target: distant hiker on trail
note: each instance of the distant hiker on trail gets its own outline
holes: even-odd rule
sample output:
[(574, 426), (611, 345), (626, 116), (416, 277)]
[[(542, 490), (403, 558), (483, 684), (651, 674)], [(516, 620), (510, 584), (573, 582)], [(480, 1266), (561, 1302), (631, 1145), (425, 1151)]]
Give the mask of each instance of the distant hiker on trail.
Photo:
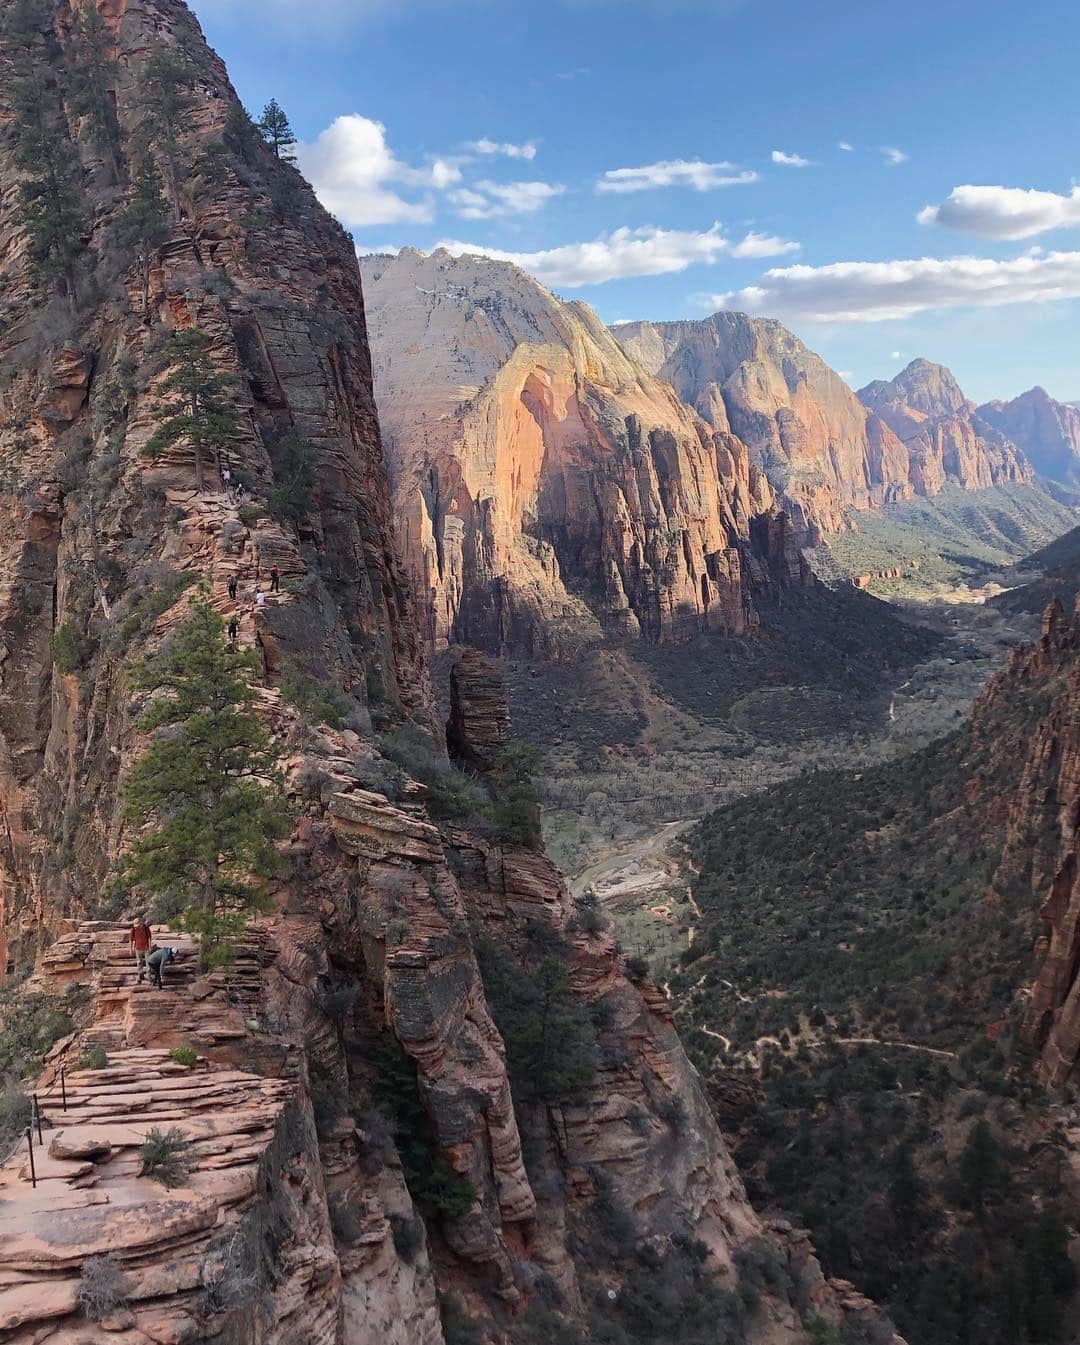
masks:
[(255, 606), (258, 608), (262, 608), (265, 604), (265, 593), (261, 588), (255, 592)]
[(164, 990), (163, 972), (166, 965), (175, 959), (177, 950), (170, 947), (157, 948), (149, 955), (148, 962), (153, 986), (160, 990)]
[(271, 568), (270, 575), (271, 579), (270, 592), (279, 592), (280, 570), (276, 564)]
[(231, 480), (231, 471), (228, 467), (223, 465), (221, 468), (221, 481), (227, 493), (229, 491)]
[(129, 932), (129, 946), (134, 956), (136, 968), (138, 972), (138, 983), (142, 983), (146, 979), (148, 953), (151, 947), (151, 932), (141, 916), (136, 916)]
[(238, 621), (234, 615), (230, 620), (227, 627), (229, 640), (231, 644), (235, 644), (238, 636)]
[(235, 494), (235, 498), (238, 503), (242, 501), (246, 495), (246, 489), (243, 482), (241, 481), (237, 483)]
[(236, 575), (231, 575), (228, 581), (228, 595), (231, 600), (235, 601), (238, 594), (238, 581)]

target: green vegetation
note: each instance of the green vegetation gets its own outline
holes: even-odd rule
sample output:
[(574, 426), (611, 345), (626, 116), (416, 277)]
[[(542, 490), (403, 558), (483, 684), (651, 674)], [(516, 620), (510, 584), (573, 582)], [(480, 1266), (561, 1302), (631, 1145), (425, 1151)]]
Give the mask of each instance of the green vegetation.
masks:
[(156, 736), (132, 769), (125, 785), (125, 819), (143, 828), (121, 861), (119, 881), (127, 891), (135, 887), (171, 904), (185, 928), (199, 936), (208, 966), (224, 961), (252, 915), (266, 907), (265, 881), (280, 870), (275, 840), (284, 834), (286, 814), (276, 750), (253, 706), (255, 697), (246, 676), (256, 663), (251, 653), (234, 650), (224, 637), (224, 622), (205, 599), (198, 599), (161, 654), (135, 667), (133, 686), (158, 693), (140, 725), (145, 733), (167, 728), (172, 732)]
[(155, 1128), (148, 1130), (139, 1149), (140, 1163), (139, 1175), (149, 1177), (167, 1187), (182, 1186), (190, 1174), (194, 1162), (189, 1143), (180, 1128), (172, 1127), (165, 1131)]
[(125, 614), (118, 626), (119, 638), (125, 646), (149, 628), (158, 617), (175, 605), (183, 593), (197, 581), (198, 576), (193, 571), (174, 571), (164, 577), (160, 583), (142, 588), (131, 597)]
[(6, 1157), (11, 1147), (18, 1139), (32, 1120), (32, 1103), (28, 1094), (22, 1089), (17, 1080), (9, 1078), (0, 1088), (0, 1158)]
[(180, 224), (183, 214), (180, 200), (181, 160), (181, 138), (188, 118), (195, 106), (193, 91), (195, 75), (191, 64), (180, 49), (160, 47), (150, 55), (142, 72), (141, 97), (144, 119), (141, 136), (146, 153), (152, 148), (157, 157), (164, 163), (167, 188), (172, 207), (174, 224)]
[(1041, 485), (1006, 485), (971, 493), (949, 483), (937, 496), (889, 505), (881, 512), (857, 513), (855, 530), (831, 535), (828, 547), (818, 547), (805, 553), (818, 576), (832, 583), (856, 575), (901, 568), (900, 578), (874, 581), (874, 591), (888, 597), (925, 596), (928, 592), (967, 584), (982, 585), (1027, 554), (1075, 525), (1076, 511)]
[(58, 98), (47, 88), (33, 65), (29, 74), (15, 89), (15, 132), (14, 163), (27, 175), (19, 186), (18, 222), (29, 237), (29, 257), (37, 281), (44, 290), (57, 288), (74, 310), (78, 299), (78, 274), (88, 227), (86, 208), (81, 187), (82, 171), (75, 148), (70, 139)]
[(171, 371), (159, 386), (164, 393), (172, 394), (154, 408), (153, 416), (160, 423), (143, 450), (147, 456), (156, 457), (179, 442), (186, 442), (193, 452), (197, 490), (204, 489), (204, 463), (207, 455), (211, 456), (215, 471), (220, 469), (221, 449), (234, 439), (239, 429), (239, 418), (224, 398), (235, 380), (217, 370), (210, 355), (211, 343), (207, 334), (193, 327), (175, 332), (169, 339), (164, 354)]
[(372, 1101), (388, 1117), (406, 1185), (417, 1206), (429, 1215), (451, 1219), (464, 1215), (476, 1202), (476, 1189), (467, 1178), (456, 1173), (438, 1152), (429, 1117), (421, 1099), (415, 1063), (392, 1038), (381, 1043), (372, 1054), (371, 1062), (376, 1074), (370, 1089)]
[(542, 957), (536, 965), (525, 968), (486, 938), (476, 941), (476, 952), (489, 1008), (506, 1045), (508, 1067), (515, 1104), (522, 1105), (580, 1100), (592, 1083), (595, 1071), (596, 1033), (587, 1011), (573, 993), (565, 951)]
[(299, 529), (307, 522), (314, 506), (316, 482), (314, 453), (310, 445), (291, 431), (277, 439), (270, 448), (274, 472), (274, 483), (268, 498), (268, 508), (272, 517), (282, 522), (287, 522)]
[(130, 197), (118, 223), (117, 238), (120, 245), (134, 253), (138, 259), (142, 283), (142, 313), (144, 320), (148, 317), (150, 270), (154, 254), (171, 236), (169, 208), (163, 193), (163, 184), (156, 162), (148, 152), (141, 161), (133, 177)]
[(198, 1062), (198, 1052), (192, 1047), (181, 1045), (171, 1048), (169, 1058), (176, 1063), (188, 1068), (194, 1067)]
[(107, 1052), (100, 1046), (93, 1046), (80, 1053), (74, 1065), (75, 1071), (90, 1070), (100, 1070), (106, 1068), (109, 1062)]
[(276, 158), (291, 162), (296, 158), (293, 148), (297, 139), (293, 132), (285, 113), (275, 99), (271, 99), (264, 109), (261, 117), (256, 125), (266, 141), (272, 149)]
[[(1013, 1345), (1060, 1341), (1063, 1308), (1073, 1284), (1064, 1250), (1069, 1237), (1058, 1213), (1060, 1166), (1048, 1152), (1018, 1027), (1015, 990), (1029, 978), (1035, 907), (1029, 880), (996, 877), (1005, 828), (987, 811), (1015, 789), (1033, 716), (1043, 712), (1042, 687), (1020, 700), (1000, 697), (982, 707), (978, 723), (894, 763), (854, 772), (816, 772), (707, 816), (691, 845), (701, 872), (693, 891), (702, 913), (697, 936), (672, 987), (688, 1051), (719, 1098), (732, 1073), (758, 1076), (758, 1099), (741, 1120), (736, 1153), (754, 1201), (786, 1211), (810, 1229), (826, 1272), (849, 1279), (892, 1312), (902, 1333), (923, 1345)], [(1027, 1134), (1032, 1150), (1009, 1146), (1006, 1136)]]
[(96, 642), (81, 630), (73, 620), (67, 618), (49, 635), (49, 650), (57, 671), (63, 675), (74, 673), (84, 668), (89, 661), (96, 647)]
[(324, 724), (331, 728), (340, 729), (346, 727), (350, 714), (355, 708), (353, 702), (336, 688), (330, 686), (295, 660), (287, 660), (280, 680), (280, 690), (283, 699), (298, 710), (306, 725)]
[(0, 993), (0, 1078), (20, 1079), (37, 1071), (49, 1049), (73, 1028), (72, 1019), (54, 1001), (40, 994), (24, 994), (17, 987)]
[(67, 72), (67, 99), (73, 113), (83, 120), (87, 136), (104, 161), (114, 182), (121, 181), (121, 137), (114, 96), (120, 67), (112, 53), (113, 39), (99, 9), (93, 4), (77, 10), (72, 28), (71, 60)]

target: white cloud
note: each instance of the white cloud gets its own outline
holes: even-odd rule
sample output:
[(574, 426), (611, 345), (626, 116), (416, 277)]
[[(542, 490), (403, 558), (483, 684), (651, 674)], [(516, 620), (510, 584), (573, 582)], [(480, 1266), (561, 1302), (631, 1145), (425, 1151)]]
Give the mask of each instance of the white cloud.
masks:
[(1052, 252), (1039, 256), (1025, 256), (1005, 261), (968, 257), (945, 259), (928, 258), (879, 262), (842, 262), (819, 267), (801, 265), (767, 270), (759, 285), (709, 297), (709, 306), (811, 321), (875, 321), (901, 318), (929, 310), (966, 306), (996, 306), (1028, 302), (1037, 303), (1080, 297), (1080, 252)]
[(910, 155), (898, 148), (887, 146), (882, 146), (881, 151), (886, 163), (893, 166), (904, 164), (910, 160)]
[(595, 185), (598, 192), (622, 194), (675, 186), (686, 186), (698, 191), (705, 191), (728, 185), (738, 185), (757, 181), (759, 176), (755, 171), (739, 169), (737, 165), (724, 161), (710, 163), (699, 161), (669, 160), (632, 168), (621, 168), (605, 172)]
[(460, 170), (450, 160), (437, 160), (427, 168), (415, 169), (397, 159), (387, 143), (385, 125), (357, 114), (341, 115), (310, 144), (297, 145), (298, 164), (314, 188), (323, 205), (350, 226), (360, 227), (394, 223), (429, 223), (434, 215), (430, 194), (419, 199), (407, 199), (394, 188), (407, 187), (420, 192), (443, 188), (461, 179)]
[(898, 360), (902, 358), (902, 351), (892, 351), (890, 354), (890, 358), (894, 360)]
[(1066, 195), (1047, 191), (991, 186), (962, 185), (954, 188), (941, 205), (925, 207), (917, 216), (919, 223), (937, 223), (954, 230), (1000, 240), (1017, 240), (1058, 228), (1080, 225), (1080, 185)]
[(772, 257), (799, 251), (801, 245), (796, 242), (782, 239), (774, 235), (761, 234), (751, 231), (738, 243), (732, 246), (731, 255), (738, 259)]
[(467, 144), (466, 148), (476, 153), (487, 156), (497, 156), (530, 161), (536, 157), (537, 147), (535, 143), (530, 141), (520, 144), (505, 142), (497, 142), (487, 137), (483, 137)]
[(590, 75), (591, 69), (588, 67), (576, 67), (555, 73), (555, 79), (566, 82), (572, 81)]
[(854, 146), (846, 141), (842, 140), (838, 142), (838, 148), (845, 152), (854, 152)]
[(485, 179), (449, 193), (449, 199), (457, 208), (457, 212), (462, 218), (476, 220), (497, 218), (534, 212), (540, 209), (552, 198), (561, 194), (566, 190), (564, 186), (540, 181), (500, 184)]
[(800, 168), (810, 166), (811, 161), (801, 155), (774, 149), (771, 153), (771, 161), (777, 165)]
[[(472, 254), (515, 263), (546, 284), (570, 288), (620, 279), (682, 272), (694, 264), (710, 264), (726, 253), (736, 255), (748, 240), (732, 246), (718, 223), (703, 231), (664, 230), (655, 228), (619, 228), (592, 241), (569, 244), (535, 252), (512, 252), (459, 241), (444, 241), (438, 245), (455, 255)], [(793, 245), (777, 239), (770, 241), (778, 252), (789, 250)], [(763, 237), (749, 234), (748, 238), (759, 239), (753, 246), (765, 247)]]

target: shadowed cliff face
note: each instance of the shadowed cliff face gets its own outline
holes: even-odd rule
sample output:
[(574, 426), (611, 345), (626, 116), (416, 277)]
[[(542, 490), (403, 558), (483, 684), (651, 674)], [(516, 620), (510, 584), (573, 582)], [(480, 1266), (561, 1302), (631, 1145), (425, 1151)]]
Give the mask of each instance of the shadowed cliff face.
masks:
[(1023, 1027), (1037, 1054), (1039, 1074), (1047, 1085), (1057, 1088), (1076, 1078), (1080, 1067), (1080, 793), (1080, 615), (1068, 614), (1056, 598), (1044, 614), (1042, 639), (1034, 646), (1015, 651), (1008, 668), (991, 684), (980, 706), (989, 715), (1012, 702), (1027, 706), (1031, 722), (1029, 744), (1016, 792), (1009, 805), (1006, 843), (995, 884), (1029, 884), (1039, 903), (1039, 937), (1036, 947), (1036, 970)]
[[(558, 653), (607, 630), (663, 641), (710, 629), (742, 633), (754, 619), (753, 602), (777, 583), (801, 582), (799, 560), (792, 550), (787, 569), (771, 568), (752, 543), (751, 520), (767, 519), (774, 534), (783, 532), (768, 483), (727, 426), (710, 426), (628, 356), (585, 305), (563, 303), (513, 266), (472, 257), (404, 251), (396, 258), (363, 258), (376, 382), (405, 560), (424, 603), (427, 641), (436, 650), (458, 639), (488, 648)], [(785, 551), (773, 541), (773, 559)]]
[[(40, 1085), (53, 1110), (55, 1072), (95, 1044), (116, 1055), (114, 1067), (81, 1071), (74, 1117), (58, 1117), (46, 1186), (28, 1187), (19, 1158), (0, 1167), (0, 1328), (11, 1341), (239, 1339), (338, 1345), (443, 1345), (438, 1303), (453, 1293), (498, 1345), (512, 1340), (517, 1318), (553, 1301), (570, 1321), (619, 1311), (623, 1284), (640, 1293), (649, 1261), (705, 1284), (726, 1271), (733, 1287), (717, 1292), (746, 1340), (805, 1342), (804, 1316), (863, 1319), (870, 1306), (825, 1286), (803, 1238), (763, 1227), (750, 1207), (658, 990), (627, 981), (622, 957), (605, 933), (581, 927), (562, 878), (543, 854), (506, 841), (460, 807), (454, 826), (434, 824), (421, 787), (381, 754), (391, 730), (420, 737), (431, 763), (447, 765), (431, 722), (420, 636), (396, 558), (372, 388), (359, 272), (349, 239), (244, 122), (224, 71), (180, 0), (101, 0), (114, 42), (119, 168), (105, 163), (64, 112), (73, 16), (68, 4), (40, 0), (18, 61), (5, 44), (0, 82), (0, 283), (5, 303), (0, 348), (0, 819), (0, 921), (5, 966), (35, 971), (29, 987), (71, 1002), (76, 1031), (58, 1045)], [(262, 650), (256, 709), (279, 747), (293, 821), (270, 913), (246, 934), (230, 973), (200, 974), (189, 940), (162, 926), (156, 936), (182, 952), (163, 993), (135, 983), (123, 922), (96, 920), (102, 883), (128, 840), (118, 789), (140, 744), (128, 674), (133, 661), (159, 648), (186, 611), (196, 581), (221, 612), (238, 614), (240, 647)], [(561, 346), (542, 335), (541, 356), (511, 370), (515, 411), (536, 426), (533, 461), (493, 479), (469, 547), (513, 548), (487, 498), (536, 515), (557, 539), (537, 538), (527, 580), (576, 614), (585, 602), (541, 578), (557, 571), (547, 557), (603, 544), (610, 610), (660, 631), (690, 592), (740, 621), (739, 550), (765, 486), (700, 428), (669, 392), (623, 363), (600, 378), (611, 342), (589, 317), (574, 313)], [(33, 289), (16, 211), (9, 92), (30, 59), (53, 102), (56, 134), (77, 139), (77, 183), (88, 204), (75, 307)], [(248, 498), (220, 489), (211, 463), (200, 493), (190, 451), (145, 457), (170, 333), (193, 325), (205, 332), (239, 424), (221, 455)], [(179, 217), (150, 258), (146, 319), (141, 268), (115, 229), (130, 190), (126, 162), (144, 129), (146, 60), (166, 50), (184, 61), (191, 102), (175, 140)], [(540, 960), (589, 1050), (590, 1072), (540, 1093), (520, 1054), (530, 1040), (514, 1015)], [(194, 1172), (166, 1200), (136, 1166), (148, 1125), (173, 1122), (193, 1141)], [(76, 1301), (85, 1257), (114, 1250), (131, 1284), (123, 1312), (101, 1325), (83, 1320)], [(486, 760), (477, 732), (506, 723), (504, 707), (468, 703), (498, 690), (487, 674), (457, 678), (455, 744), (466, 760)], [(332, 728), (283, 694), (293, 663), (344, 701), (349, 728)], [(289, 480), (284, 443), (290, 434), (306, 445), (315, 485), (298, 513), (273, 509), (274, 490)], [(768, 525), (758, 543), (762, 585), (789, 563), (783, 527)], [(773, 1270), (758, 1307), (747, 1308), (733, 1286), (762, 1255)], [(179, 1086), (168, 1050), (183, 1044), (200, 1054), (198, 1086)], [(565, 501), (589, 491), (605, 502), (587, 527)], [(256, 608), (250, 592), (276, 564), (284, 586)], [(478, 422), (505, 409), (495, 397), (470, 411)], [(618, 460), (606, 476), (598, 459), (620, 435)], [(139, 1081), (154, 1078), (153, 1107), (138, 1100)]]
[(1036, 471), (1055, 480), (1075, 485), (1080, 479), (1080, 409), (1057, 401), (1039, 387), (1035, 387), (1008, 402), (994, 401), (979, 407), (977, 413), (979, 419), (1010, 439), (1025, 453)]
[[(934, 495), (948, 479), (970, 489), (1027, 478), (1022, 456), (996, 432), (972, 429), (967, 404), (953, 383), (956, 404), (944, 409), (936, 401), (932, 421), (916, 404), (921, 398), (907, 385), (873, 385), (863, 393), (888, 387), (881, 396), (856, 395), (844, 380), (778, 322), (724, 311), (700, 321), (625, 324), (614, 330), (624, 348), (654, 374), (671, 382), (681, 396), (713, 425), (728, 427), (748, 445), (753, 461), (763, 468), (783, 506), (792, 510), (805, 537), (845, 528), (844, 509), (871, 509), (917, 495)], [(892, 413), (907, 393), (913, 397), (911, 418)], [(934, 367), (918, 360), (911, 368)]]

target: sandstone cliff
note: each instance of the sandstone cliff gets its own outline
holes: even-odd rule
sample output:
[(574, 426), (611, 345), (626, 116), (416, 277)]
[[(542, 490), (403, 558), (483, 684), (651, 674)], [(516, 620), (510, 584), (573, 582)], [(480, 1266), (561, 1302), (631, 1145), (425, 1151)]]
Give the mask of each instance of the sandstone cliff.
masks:
[(702, 321), (624, 324), (614, 330), (625, 350), (652, 372), (672, 383), (679, 395), (716, 427), (730, 428), (750, 449), (753, 461), (762, 467), (783, 504), (795, 513), (803, 538), (816, 542), (822, 533), (844, 529), (846, 509), (869, 509), (917, 495), (933, 495), (947, 479), (973, 490), (997, 482), (1026, 479), (1026, 468), (1013, 450), (987, 431), (983, 441), (952, 428), (924, 441), (903, 433), (911, 427), (881, 413), (879, 405), (862, 403), (841, 377), (778, 322), (722, 311)]
[(1007, 437), (1023, 451), (1037, 472), (1054, 480), (1074, 485), (1080, 482), (1080, 409), (1056, 400), (1040, 387), (1035, 387), (1008, 402), (992, 401), (979, 407), (977, 413), (979, 419)]
[[(20, 1153), (0, 1169), (0, 1327), (11, 1342), (250, 1340), (321, 1345), (444, 1345), (444, 1330), (502, 1345), (525, 1330), (582, 1340), (585, 1318), (641, 1341), (639, 1305), (675, 1275), (729, 1317), (733, 1340), (805, 1341), (804, 1318), (864, 1318), (868, 1304), (824, 1283), (804, 1239), (753, 1214), (657, 988), (629, 983), (611, 938), (581, 920), (551, 862), (459, 807), (454, 824), (433, 822), (423, 787), (385, 756), (396, 733), (440, 781), (450, 771), (432, 717), (416, 622), (397, 562), (372, 389), (360, 278), (350, 240), (243, 118), (224, 71), (181, 0), (95, 0), (110, 34), (105, 77), (117, 131), (106, 152), (69, 109), (74, 13), (67, 0), (29, 0), (4, 35), (0, 153), (0, 278), (6, 303), (0, 339), (0, 510), (0, 915), (5, 969), (33, 975), (2, 1007), (15, 1018), (36, 995), (70, 1010), (74, 1031), (57, 1045), (37, 1086), (46, 1113), (36, 1188)], [(246, 933), (230, 972), (201, 973), (189, 939), (160, 926), (156, 936), (181, 950), (162, 993), (134, 983), (124, 929), (100, 888), (128, 837), (117, 794), (139, 740), (128, 670), (183, 617), (194, 580), (239, 621), (238, 643), (262, 652), (257, 711), (282, 750), (293, 824), (270, 912)], [(540, 493), (558, 542), (538, 536), (528, 573), (544, 600), (584, 608), (551, 581), (558, 546), (585, 547), (558, 495), (592, 489), (600, 500), (586, 540), (604, 545), (601, 610), (661, 631), (683, 604), (743, 621), (741, 549), (767, 487), (665, 389), (624, 363), (594, 319), (576, 313), (565, 345), (523, 362), (514, 413), (534, 418), (532, 475), (487, 469), (505, 500), (535, 508), (543, 424), (558, 471)], [(11, 93), (30, 71), (49, 134), (68, 142), (86, 230), (64, 295), (32, 281), (13, 151)], [(240, 427), (220, 452), (245, 498), (211, 480), (198, 491), (190, 452), (145, 457), (169, 332), (194, 326), (207, 334)], [(537, 964), (590, 1065), (553, 1093), (522, 1067), (520, 1006), (539, 994)], [(164, 157), (176, 188), (171, 227), (143, 265), (118, 228), (140, 143)], [(464, 758), (486, 764), (506, 721), (490, 675), (457, 677), (453, 742)], [(167, 52), (188, 104), (167, 143), (146, 132), (148, 62)], [(175, 1126), (188, 1146), (185, 1179), (167, 1190), (140, 1171), (138, 1152), (152, 1127)], [(96, 1318), (80, 1301), (94, 1255), (115, 1253), (124, 1291)], [(346, 707), (335, 729), (295, 690), (298, 671)], [(256, 606), (248, 593), (273, 564), (284, 574), (283, 590)], [(764, 553), (778, 576), (789, 560), (781, 527), (770, 525)], [(311, 492), (279, 501), (294, 485), (298, 441), (312, 468)], [(598, 468), (586, 446), (619, 441), (617, 462)], [(489, 517), (469, 545), (509, 545)], [(459, 802), (499, 787), (461, 775)], [(469, 414), (499, 416), (506, 407), (494, 396)]]
[(1032, 479), (1032, 469), (1014, 443), (977, 414), (973, 404), (966, 399), (949, 369), (918, 358), (891, 381), (874, 381), (859, 391), (859, 400), (894, 432), (909, 453), (910, 477), (916, 494), (935, 495), (947, 481), (955, 481), (969, 490)]
[[(405, 559), (422, 604), (428, 644), (437, 650), (457, 640), (496, 650), (559, 652), (606, 629), (662, 641), (704, 628), (742, 633), (754, 619), (753, 608), (772, 588), (802, 581), (799, 557), (783, 541), (787, 521), (776, 511), (770, 486), (726, 424), (707, 425), (664, 384), (633, 361), (583, 303), (563, 303), (514, 266), (480, 258), (404, 252), (362, 259), (379, 405)], [(755, 528), (767, 535), (764, 552), (756, 543)]]

